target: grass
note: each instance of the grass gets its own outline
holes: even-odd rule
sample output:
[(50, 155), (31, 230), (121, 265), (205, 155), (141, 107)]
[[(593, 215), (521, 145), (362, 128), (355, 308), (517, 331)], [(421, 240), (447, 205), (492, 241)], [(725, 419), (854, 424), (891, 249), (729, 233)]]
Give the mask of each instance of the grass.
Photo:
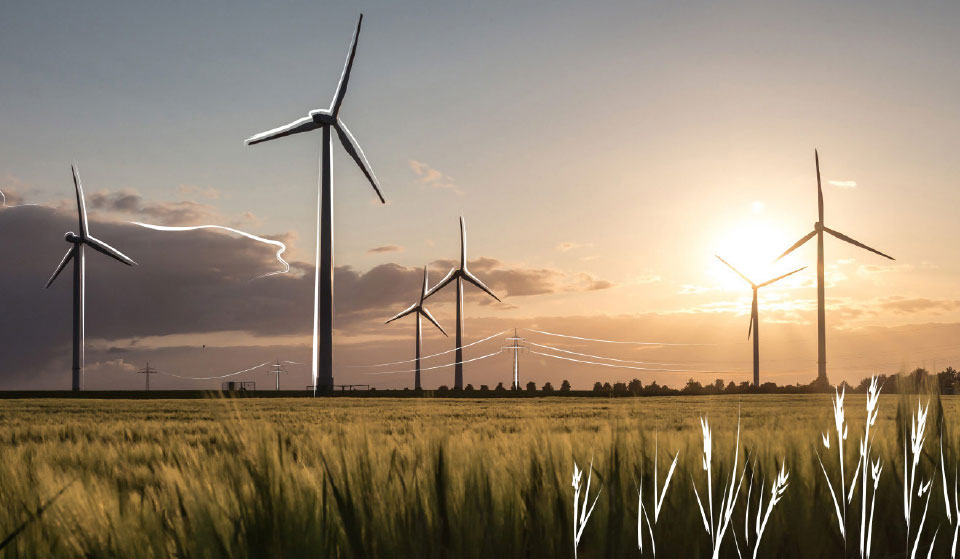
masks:
[[(531, 400), (291, 399), (194, 400), (0, 400), (0, 539), (29, 523), (0, 553), (1, 557), (181, 557), (185, 558), (334, 557), (574, 557), (573, 467), (593, 464), (593, 485), (603, 490), (579, 541), (578, 558), (641, 557), (637, 542), (638, 486), (654, 488), (656, 448), (664, 469), (677, 451), (680, 459), (653, 528), (659, 557), (710, 557), (714, 554), (695, 501), (694, 481), (705, 500), (701, 416), (709, 418), (713, 441), (712, 469), (716, 480), (730, 480), (740, 414), (739, 478), (775, 481), (785, 464), (790, 482), (766, 522), (758, 552), (761, 557), (857, 557), (860, 547), (850, 539), (845, 548), (817, 452), (834, 421), (831, 395), (755, 395), (627, 399), (549, 398)], [(902, 558), (907, 534), (903, 516), (904, 429), (916, 407), (916, 397), (880, 396), (877, 422), (871, 427), (872, 453), (885, 464), (876, 494), (872, 556)], [(960, 396), (932, 400), (926, 444), (918, 453), (925, 480), (935, 473), (953, 483), (960, 442), (949, 427), (960, 415)], [(939, 481), (935, 483), (921, 539), (928, 543), (940, 527), (933, 556), (948, 555), (953, 532)], [(747, 498), (745, 489), (737, 501), (718, 557), (737, 557), (736, 540), (745, 556), (755, 542), (744, 548)], [(851, 436), (864, 430), (865, 396), (846, 394), (846, 418)], [(858, 498), (848, 512), (848, 530), (859, 531)], [(836, 476), (836, 449), (822, 456), (825, 469)], [(946, 473), (941, 475), (939, 426), (943, 426)], [(64, 492), (39, 517), (35, 512), (66, 486)], [(848, 444), (848, 464), (856, 464), (856, 444)], [(722, 483), (713, 485), (715, 501), (721, 499)]]

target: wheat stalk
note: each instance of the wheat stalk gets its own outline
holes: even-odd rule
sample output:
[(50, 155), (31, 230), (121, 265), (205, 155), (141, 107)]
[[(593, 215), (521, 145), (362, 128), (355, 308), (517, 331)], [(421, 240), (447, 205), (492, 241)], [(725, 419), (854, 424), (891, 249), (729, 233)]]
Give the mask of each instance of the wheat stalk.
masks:
[(587, 508), (589, 500), (593, 467), (592, 458), (588, 471), (588, 477), (581, 509), (579, 501), (582, 481), (582, 472), (574, 460), (574, 471), (572, 481), (572, 485), (574, 489), (574, 514), (573, 518), (574, 524), (574, 555), (576, 559), (578, 546), (585, 527), (595, 507), (602, 488), (598, 491), (590, 508)]
[(694, 481), (693, 486), (699, 509), (705, 530), (711, 538), (712, 555), (713, 559), (717, 559), (724, 535), (730, 524), (736, 500), (740, 492), (746, 469), (746, 463), (738, 478), (740, 423), (739, 414), (733, 467), (721, 493), (721, 499), (715, 520), (714, 513), (712, 487), (712, 433), (707, 419), (700, 417), (703, 442), (703, 449), (702, 468), (706, 472), (709, 521), (698, 491)]
[(658, 491), (658, 440), (655, 444), (653, 487), (653, 506), (654, 518), (651, 523), (646, 507), (643, 502), (643, 484), (642, 471), (639, 487), (637, 488), (638, 500), (637, 538), (639, 551), (643, 554), (643, 520), (647, 524), (652, 552), (654, 557), (656, 556), (656, 548), (653, 530), (653, 526), (657, 523), (666, 493), (678, 462), (679, 451), (675, 454), (665, 479), (662, 491)]

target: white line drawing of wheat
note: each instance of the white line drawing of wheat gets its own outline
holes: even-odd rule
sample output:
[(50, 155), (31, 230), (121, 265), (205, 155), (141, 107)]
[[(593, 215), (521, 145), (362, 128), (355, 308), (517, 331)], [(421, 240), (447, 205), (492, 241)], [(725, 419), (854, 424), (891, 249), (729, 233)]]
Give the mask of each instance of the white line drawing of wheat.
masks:
[[(761, 480), (760, 495), (753, 529), (755, 534), (752, 557), (756, 559), (762, 537), (774, 508), (779, 503), (786, 491), (788, 485), (789, 475), (784, 462), (782, 461), (779, 473), (771, 485), (770, 490), (770, 498), (765, 511), (763, 505), (763, 498), (764, 482)], [(749, 551), (750, 545), (750, 501), (756, 470), (756, 460), (747, 491), (744, 521), (744, 540)], [(738, 555), (740, 555), (739, 544), (737, 546)]]
[[(925, 482), (921, 479), (918, 483), (918, 475), (917, 470), (926, 437), (926, 425), (930, 403), (928, 398), (926, 405), (922, 405), (918, 399), (916, 413), (911, 415), (909, 434), (909, 449), (907, 441), (907, 429), (904, 425), (904, 478), (903, 495), (904, 517), (906, 532), (905, 544), (907, 553), (911, 559), (915, 559), (926, 519), (932, 490), (933, 476)], [(921, 519), (911, 546), (911, 521), (915, 496), (921, 500), (925, 494), (926, 498)], [(930, 543), (927, 556), (931, 557), (934, 544), (939, 530), (939, 525)], [(949, 500), (945, 489), (944, 494), (945, 501)], [(914, 496), (914, 487), (918, 490)]]
[[(834, 409), (834, 426), (836, 434), (840, 473), (839, 485), (835, 488), (818, 452), (817, 457), (828, 486), (835, 508), (836, 517), (845, 546), (847, 541), (846, 523), (847, 519), (847, 505), (852, 502), (858, 479), (861, 481), (861, 517), (859, 539), (859, 550), (861, 559), (868, 559), (871, 554), (874, 513), (879, 479), (883, 469), (879, 457), (871, 463), (872, 447), (871, 428), (876, 422), (878, 414), (878, 401), (881, 388), (877, 377), (873, 374), (868, 388), (864, 432), (859, 444), (859, 458), (847, 492), (844, 458), (844, 442), (847, 438), (848, 432), (844, 409), (845, 387), (838, 392), (835, 388)], [(831, 434), (822, 432), (821, 439), (826, 450), (831, 448)], [(873, 481), (871, 494), (869, 481)]]
[(722, 542), (734, 511), (734, 506), (739, 495), (746, 470), (746, 462), (738, 475), (740, 428), (740, 419), (738, 414), (738, 419), (734, 461), (730, 474), (723, 488), (719, 507), (715, 516), (713, 503), (712, 478), (712, 433), (707, 418), (700, 418), (703, 441), (702, 469), (706, 472), (709, 519), (705, 510), (694, 480), (692, 482), (699, 509), (705, 530), (711, 538), (712, 558), (717, 559)]
[(645, 521), (649, 532), (650, 546), (653, 556), (656, 557), (656, 547), (653, 528), (658, 522), (664, 499), (667, 493), (673, 475), (678, 464), (679, 450), (675, 453), (667, 474), (664, 480), (662, 491), (658, 491), (658, 440), (655, 440), (654, 470), (653, 481), (654, 485), (652, 496), (653, 521), (651, 522), (647, 511), (648, 507), (643, 503), (643, 484), (642, 471), (640, 483), (637, 487), (638, 503), (637, 536), (638, 548), (642, 556), (644, 547), (643, 522)]
[(588, 469), (588, 476), (581, 509), (580, 504), (580, 494), (582, 483), (582, 472), (574, 460), (574, 470), (572, 478), (572, 486), (574, 489), (574, 500), (573, 504), (574, 510), (573, 520), (574, 524), (574, 557), (576, 559), (578, 547), (585, 527), (596, 505), (603, 487), (601, 487), (594, 498), (593, 502), (588, 511), (588, 506), (593, 468), (593, 461), (591, 457), (590, 465)]

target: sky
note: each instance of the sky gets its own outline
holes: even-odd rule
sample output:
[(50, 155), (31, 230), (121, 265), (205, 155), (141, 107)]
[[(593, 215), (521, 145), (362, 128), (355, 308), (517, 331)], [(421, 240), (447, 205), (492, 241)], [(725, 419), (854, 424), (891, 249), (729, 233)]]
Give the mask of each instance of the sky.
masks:
[[(176, 378), (218, 376), (276, 359), (293, 361), (280, 385), (293, 389), (308, 385), (319, 133), (245, 147), (243, 139), (329, 106), (359, 12), (365, 19), (342, 116), (369, 158), (389, 203), (382, 205), (339, 144), (333, 150), (336, 264), (335, 381), (391, 388), (412, 385), (412, 373), (365, 366), (413, 358), (413, 319), (382, 323), (416, 299), (424, 264), (437, 282), (458, 257), (458, 215), (466, 218), (471, 268), (504, 299), (499, 304), (467, 289), (465, 339), (471, 342), (515, 327), (615, 341), (670, 342), (675, 346), (594, 343), (519, 330), (531, 344), (521, 358), (521, 380), (590, 387), (596, 379), (672, 383), (750, 378), (749, 286), (714, 258), (717, 253), (758, 282), (806, 265), (807, 269), (760, 292), (762, 379), (783, 383), (812, 381), (816, 370), (815, 246), (811, 243), (777, 263), (773, 258), (810, 230), (817, 216), (813, 149), (820, 150), (827, 225), (897, 258), (892, 262), (827, 237), (828, 374), (833, 381), (920, 367), (960, 366), (960, 272), (954, 210), (960, 205), (960, 162), (952, 151), (958, 133), (957, 6), (939, 3), (455, 2), (332, 3), (174, 2), (35, 2), (6, 6), (0, 24), (0, 189), (8, 199), (0, 214), (0, 389), (70, 387), (70, 277), (41, 289), (66, 249), (62, 236), (75, 222), (69, 166), (76, 161), (87, 192), (92, 231), (139, 262), (130, 270), (95, 253), (88, 259), (87, 388), (140, 388), (145, 362), (166, 373), (150, 380), (157, 388), (213, 388), (221, 381)], [(281, 268), (270, 246), (218, 231), (175, 233), (141, 229), (129, 221), (175, 226), (220, 224), (284, 242), (291, 273), (252, 279)], [(512, 356), (502, 352), (466, 366), (466, 383), (511, 382)], [(649, 363), (630, 369), (568, 362), (541, 353), (598, 361), (557, 350)], [(453, 292), (441, 292), (429, 306), (448, 332), (454, 331)], [(425, 327), (425, 354), (451, 350), (454, 340)], [(424, 372), (424, 387), (452, 384), (452, 367)], [(468, 358), (487, 355), (506, 343), (501, 336), (465, 350)], [(274, 383), (265, 367), (231, 379)], [(451, 353), (423, 365), (449, 365)]]

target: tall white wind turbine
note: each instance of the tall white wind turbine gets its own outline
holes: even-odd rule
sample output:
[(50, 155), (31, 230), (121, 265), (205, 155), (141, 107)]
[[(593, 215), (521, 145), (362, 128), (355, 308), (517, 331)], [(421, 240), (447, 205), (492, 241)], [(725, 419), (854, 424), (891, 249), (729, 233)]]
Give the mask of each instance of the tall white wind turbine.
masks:
[(72, 169), (78, 210), (79, 234), (70, 231), (65, 234), (65, 239), (71, 246), (47, 283), (47, 289), (51, 285), (72, 259), (74, 265), (73, 272), (73, 349), (72, 372), (72, 391), (79, 391), (83, 389), (85, 326), (85, 245), (129, 266), (136, 265), (134, 261), (113, 247), (90, 235), (82, 186), (75, 164)]
[(387, 324), (405, 316), (416, 313), (416, 345), (415, 390), (421, 390), (421, 357), (422, 335), (422, 317), (426, 318), (446, 336), (448, 335), (425, 306), (424, 302), (428, 292), (428, 274), (427, 267), (424, 265), (422, 287), (418, 301), (385, 322)]
[(894, 261), (894, 258), (855, 240), (844, 234), (824, 226), (824, 206), (818, 153), (815, 149), (815, 160), (817, 180), (818, 200), (818, 220), (814, 225), (814, 230), (803, 237), (777, 258), (778, 261), (816, 236), (817, 240), (817, 278), (818, 300), (818, 373), (817, 382), (824, 385), (828, 384), (826, 369), (825, 328), (825, 301), (824, 256), (823, 233), (825, 232), (843, 241)]
[(727, 266), (748, 283), (751, 285), (753, 294), (752, 299), (752, 307), (750, 321), (750, 325), (748, 329), (748, 339), (753, 336), (753, 385), (758, 387), (760, 385), (759, 376), (759, 326), (758, 303), (758, 289), (764, 287), (805, 269), (805, 267), (800, 268), (775, 278), (759, 284), (755, 283), (729, 263), (719, 256), (715, 255), (721, 262)]
[(340, 111), (345, 96), (356, 49), (363, 16), (360, 14), (344, 68), (333, 99), (329, 108), (313, 110), (305, 117), (283, 126), (256, 135), (246, 140), (247, 146), (295, 134), (322, 129), (322, 144), (320, 152), (320, 177), (319, 181), (314, 314), (312, 371), (315, 389), (333, 387), (333, 350), (332, 345), (333, 303), (333, 221), (331, 164), (332, 154), (331, 129), (335, 130), (345, 150), (354, 160), (370, 183), (381, 202), (385, 203), (377, 180), (361, 148), (340, 117)]
[(461, 251), (459, 266), (451, 269), (448, 273), (439, 283), (429, 290), (424, 298), (428, 298), (455, 280), (457, 289), (456, 300), (456, 358), (454, 388), (459, 389), (463, 388), (463, 311), (463, 285), (465, 281), (472, 284), (500, 302), (499, 298), (478, 278), (470, 272), (467, 266), (466, 249), (466, 236), (464, 219), (461, 215), (460, 220)]

